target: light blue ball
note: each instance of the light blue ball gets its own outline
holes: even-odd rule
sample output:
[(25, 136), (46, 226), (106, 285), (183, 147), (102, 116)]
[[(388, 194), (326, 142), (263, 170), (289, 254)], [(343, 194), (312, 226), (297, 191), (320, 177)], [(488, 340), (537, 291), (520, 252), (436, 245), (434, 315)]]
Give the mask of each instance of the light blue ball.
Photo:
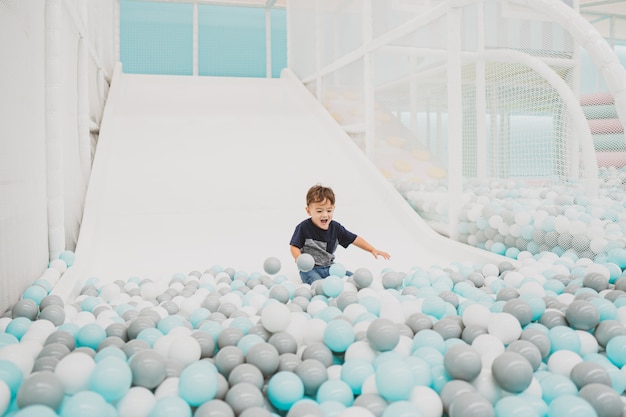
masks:
[(26, 333), (32, 322), (31, 320), (25, 317), (16, 317), (9, 322), (5, 329), (5, 332), (13, 336), (19, 340), (21, 340), (22, 336)]
[(619, 335), (611, 338), (606, 346), (606, 354), (613, 364), (619, 368), (622, 368), (626, 363), (626, 335)]
[(174, 416), (179, 417), (192, 417), (192, 411), (190, 406), (183, 398), (174, 396), (158, 398), (148, 417), (170, 417)]
[(355, 333), (352, 325), (345, 320), (341, 319), (334, 320), (331, 320), (324, 329), (323, 340), (326, 345), (331, 351), (340, 353), (345, 352), (350, 345), (355, 341)]
[(520, 417), (536, 417), (538, 416), (537, 412), (529, 402), (523, 397), (512, 395), (511, 395), (500, 398), (496, 403), (494, 408), (496, 417), (507, 417), (511, 416)]
[(503, 242), (494, 242), (489, 250), (493, 253), (501, 255), (504, 255), (507, 249)]
[(60, 253), (58, 258), (64, 261), (67, 266), (68, 267), (72, 266), (75, 262), (76, 257), (74, 252), (69, 250), (65, 250)]
[(18, 410), (15, 414), (6, 414), (7, 416), (16, 417), (58, 417), (57, 413), (49, 407), (44, 405), (37, 404), (35, 405), (31, 405)]
[(237, 343), (237, 348), (242, 352), (244, 356), (247, 356), (249, 350), (255, 345), (265, 343), (265, 340), (260, 336), (256, 334), (245, 334)]
[(340, 295), (344, 288), (344, 284), (343, 279), (335, 275), (331, 275), (327, 277), (322, 281), (322, 287), (324, 294), (328, 297), (336, 297)]
[(34, 301), (38, 305), (40, 304), (42, 299), (48, 295), (48, 292), (42, 287), (38, 285), (31, 285), (24, 290), (22, 294), (22, 299), (30, 299)]
[(270, 379), (267, 386), (267, 395), (271, 404), (279, 410), (289, 410), (293, 404), (303, 398), (304, 394), (304, 385), (301, 379), (293, 372), (281, 371), (274, 374)]
[(76, 336), (76, 341), (77, 347), (88, 347), (94, 350), (97, 350), (99, 344), (107, 337), (106, 330), (96, 323), (89, 323), (81, 327)]
[(375, 370), (371, 362), (361, 358), (353, 358), (355, 359), (350, 359), (344, 362), (341, 369), (341, 379), (349, 385), (355, 395), (361, 395), (362, 386), (366, 379), (370, 376), (374, 374)]
[(571, 394), (569, 395), (564, 395), (554, 399), (549, 405), (548, 413), (548, 417), (561, 417), (565, 416), (570, 417), (583, 417), (596, 416), (597, 414), (593, 408), (588, 402), (576, 395)]
[(91, 390), (98, 393), (108, 402), (114, 403), (123, 397), (128, 391), (132, 382), (132, 371), (125, 360), (113, 355), (103, 358), (97, 362), (90, 376), (89, 382), (89, 386)]
[(422, 311), (424, 314), (432, 316), (438, 319), (442, 318), (446, 312), (446, 304), (444, 300), (437, 296), (433, 296), (424, 299), (422, 306)]
[(7, 360), (0, 360), (0, 380), (4, 381), (7, 385), (11, 392), (14, 399), (23, 381), (24, 376), (22, 371), (14, 362)]
[(542, 398), (546, 404), (550, 405), (552, 401), (557, 398), (568, 395), (575, 395), (579, 392), (573, 381), (563, 375), (555, 374), (549, 374), (538, 380), (542, 390)]
[(207, 361), (198, 361), (192, 363), (183, 369), (179, 377), (179, 382), (178, 386), (179, 396), (192, 406), (198, 406), (207, 401), (214, 399), (218, 388), (218, 383), (217, 368), (211, 363)]
[(136, 338), (136, 339), (146, 341), (151, 348), (155, 345), (154, 344), (159, 338), (164, 335), (156, 328), (150, 327), (144, 329), (140, 331)]
[(443, 353), (445, 350), (445, 342), (442, 336), (437, 332), (431, 329), (423, 329), (414, 336), (412, 346), (412, 352), (413, 352), (420, 348), (425, 347), (430, 347), (434, 348)]
[(335, 263), (330, 266), (329, 271), (330, 275), (342, 278), (346, 275), (346, 269), (342, 264), (338, 263)]
[(197, 329), (199, 324), (210, 316), (211, 312), (210, 310), (201, 307), (194, 310), (191, 314), (189, 318), (189, 321), (192, 325), (194, 329)]
[(579, 353), (581, 348), (580, 338), (574, 329), (566, 326), (556, 326), (548, 329), (548, 334), (551, 344), (551, 353), (555, 352), (559, 350), (567, 350)]
[(317, 392), (316, 398), (319, 404), (329, 401), (337, 401), (349, 408), (354, 403), (354, 395), (350, 386), (344, 381), (340, 379), (329, 379), (321, 384)]
[(380, 395), (388, 401), (395, 401), (408, 400), (414, 385), (414, 380), (412, 371), (402, 360), (396, 359), (383, 361), (376, 369), (376, 373), (375, 378), (376, 386)]
[(82, 417), (86, 416), (93, 417), (108, 417), (106, 403), (105, 399), (98, 393), (91, 391), (80, 391), (74, 395), (66, 398), (61, 406), (60, 413), (60, 417)]

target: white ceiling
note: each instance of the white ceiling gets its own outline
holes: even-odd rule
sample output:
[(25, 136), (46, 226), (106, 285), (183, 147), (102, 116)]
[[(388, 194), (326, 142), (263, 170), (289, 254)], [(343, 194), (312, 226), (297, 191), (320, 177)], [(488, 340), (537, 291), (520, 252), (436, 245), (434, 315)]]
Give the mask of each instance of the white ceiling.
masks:
[(626, 41), (626, 0), (579, 0), (579, 8), (582, 15), (587, 18), (600, 33), (605, 37), (610, 39), (612, 36), (615, 40), (622, 41)]

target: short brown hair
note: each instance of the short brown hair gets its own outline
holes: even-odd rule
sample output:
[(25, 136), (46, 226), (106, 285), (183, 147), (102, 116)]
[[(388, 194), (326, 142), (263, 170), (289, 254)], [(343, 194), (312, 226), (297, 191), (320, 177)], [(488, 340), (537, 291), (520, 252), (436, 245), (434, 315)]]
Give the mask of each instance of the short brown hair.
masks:
[(333, 206), (335, 203), (335, 195), (333, 191), (330, 187), (325, 187), (319, 184), (318, 184), (311, 187), (308, 191), (306, 196), (306, 200), (307, 206), (313, 203), (318, 203), (322, 202), (327, 199)]

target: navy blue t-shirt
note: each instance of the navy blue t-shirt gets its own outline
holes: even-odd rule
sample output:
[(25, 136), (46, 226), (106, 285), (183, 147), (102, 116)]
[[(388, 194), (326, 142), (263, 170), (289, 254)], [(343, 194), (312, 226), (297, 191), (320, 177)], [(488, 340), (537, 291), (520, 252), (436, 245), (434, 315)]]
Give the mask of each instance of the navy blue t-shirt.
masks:
[(315, 266), (331, 266), (335, 258), (334, 253), (338, 244), (345, 248), (352, 244), (357, 237), (357, 235), (347, 230), (339, 223), (332, 219), (327, 230), (322, 229), (316, 226), (310, 218), (308, 218), (297, 225), (291, 239), (290, 245), (298, 247), (302, 253), (308, 253), (315, 259)]

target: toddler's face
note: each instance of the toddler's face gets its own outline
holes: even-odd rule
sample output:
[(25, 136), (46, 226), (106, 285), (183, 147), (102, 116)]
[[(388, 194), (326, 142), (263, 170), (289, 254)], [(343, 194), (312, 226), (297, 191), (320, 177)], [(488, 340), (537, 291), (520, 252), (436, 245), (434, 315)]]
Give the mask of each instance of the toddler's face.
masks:
[(314, 224), (318, 227), (324, 230), (327, 230), (332, 219), (335, 206), (330, 203), (327, 198), (321, 202), (317, 202), (309, 204), (306, 208), (307, 213), (311, 218)]

